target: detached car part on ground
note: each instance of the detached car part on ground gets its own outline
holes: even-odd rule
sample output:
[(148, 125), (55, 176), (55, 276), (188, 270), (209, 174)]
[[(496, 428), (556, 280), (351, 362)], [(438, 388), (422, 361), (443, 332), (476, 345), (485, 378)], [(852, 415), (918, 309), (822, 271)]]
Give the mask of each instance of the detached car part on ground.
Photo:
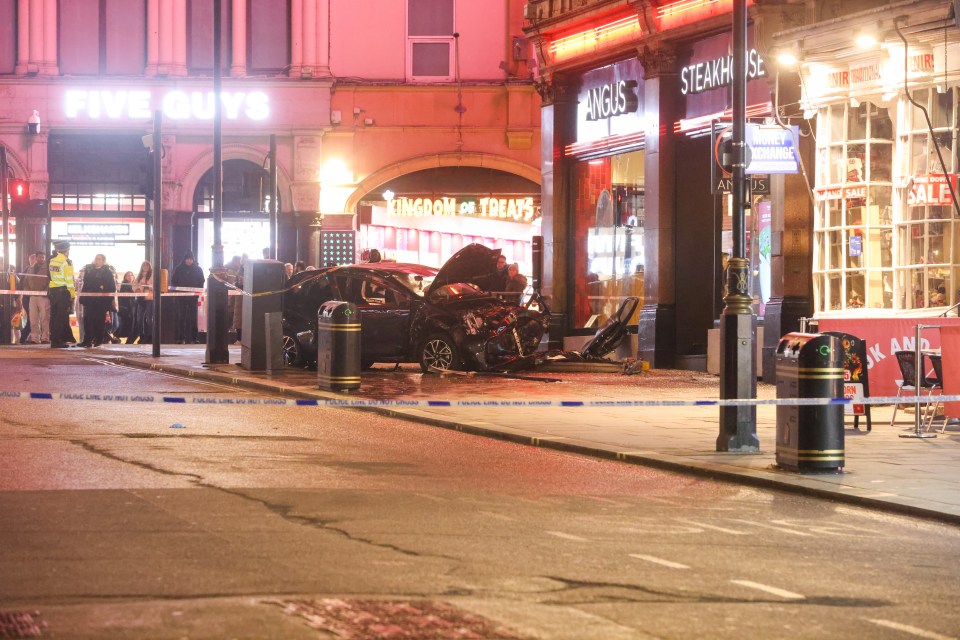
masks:
[(288, 365), (307, 366), (315, 364), (317, 355), (317, 311), (323, 303), (334, 300), (357, 304), (361, 322), (361, 364), (365, 369), (377, 362), (418, 362), (423, 371), (463, 369), (485, 370), (514, 368), (531, 363), (548, 325), (549, 311), (538, 295), (524, 306), (505, 301), (488, 291), (497, 289), (496, 261), (501, 251), (473, 243), (457, 252), (438, 270), (420, 265), (386, 262), (341, 266), (296, 274), (286, 283), (283, 300), (284, 357)]

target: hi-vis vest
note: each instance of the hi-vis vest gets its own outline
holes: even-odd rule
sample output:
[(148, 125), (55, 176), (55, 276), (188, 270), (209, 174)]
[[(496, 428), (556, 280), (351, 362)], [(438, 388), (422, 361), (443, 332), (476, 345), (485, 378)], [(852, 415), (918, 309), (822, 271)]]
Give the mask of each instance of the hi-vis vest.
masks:
[(74, 276), (72, 262), (63, 253), (59, 253), (49, 261), (50, 282), (49, 286), (51, 289), (59, 287), (68, 287), (71, 298), (75, 298), (75, 289)]

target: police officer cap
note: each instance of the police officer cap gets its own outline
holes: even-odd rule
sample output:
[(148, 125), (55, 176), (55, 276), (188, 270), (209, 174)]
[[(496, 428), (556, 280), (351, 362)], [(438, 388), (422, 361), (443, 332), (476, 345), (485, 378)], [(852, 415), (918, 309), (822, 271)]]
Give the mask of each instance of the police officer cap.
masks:
[(66, 251), (70, 249), (70, 243), (65, 240), (62, 240), (54, 242), (54, 248), (58, 251)]

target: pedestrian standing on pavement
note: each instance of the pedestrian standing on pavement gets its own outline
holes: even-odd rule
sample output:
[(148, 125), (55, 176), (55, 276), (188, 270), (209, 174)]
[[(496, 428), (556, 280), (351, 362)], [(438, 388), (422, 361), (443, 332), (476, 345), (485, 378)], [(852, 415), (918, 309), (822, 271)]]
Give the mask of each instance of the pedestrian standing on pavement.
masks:
[(506, 294), (504, 298), (508, 301), (515, 304), (519, 304), (523, 293), (527, 286), (527, 281), (526, 277), (519, 273), (519, 267), (517, 263), (511, 263), (507, 269), (507, 276), (504, 290)]
[(133, 288), (134, 293), (141, 294), (134, 298), (134, 315), (132, 332), (127, 341), (128, 345), (137, 342), (141, 344), (152, 341), (153, 321), (153, 274), (151, 262), (144, 260), (134, 281)]
[[(41, 294), (29, 296), (28, 316), (30, 320), (31, 330), (26, 342), (37, 344), (48, 344), (50, 340), (50, 301), (47, 295)], [(32, 265), (28, 268), (23, 280), (23, 288), (28, 291), (47, 292), (49, 288), (50, 277), (46, 256), (43, 252), (37, 252)]]
[[(135, 298), (132, 296), (120, 296), (117, 303), (119, 320), (119, 328), (114, 334), (117, 339), (125, 339), (129, 343), (134, 333), (134, 316)], [(124, 294), (130, 294), (134, 293), (133, 287), (135, 280), (135, 275), (131, 270), (124, 273), (119, 289), (119, 293)]]
[(96, 254), (93, 263), (85, 266), (83, 272), (83, 282), (81, 292), (85, 294), (94, 294), (80, 297), (83, 308), (84, 337), (81, 347), (99, 346), (107, 339), (106, 322), (107, 314), (113, 306), (113, 297), (104, 294), (113, 294), (117, 290), (114, 270), (108, 265), (104, 254)]
[[(188, 296), (177, 297), (177, 342), (181, 344), (190, 344), (197, 343), (197, 301), (198, 297), (195, 293)], [(179, 288), (181, 287), (203, 289), (205, 282), (203, 271), (195, 262), (193, 251), (187, 251), (182, 261), (175, 269), (171, 281), (171, 286)]]
[[(22, 309), (21, 310), (22, 317), (26, 318), (26, 323), (21, 331), (19, 343), (24, 344), (29, 343), (29, 336), (33, 329), (30, 316), (29, 307), (30, 295), (23, 295), (21, 298)], [(20, 279), (18, 290), (26, 290), (24, 279), (31, 269), (35, 266), (37, 258), (37, 253), (30, 253), (28, 256), (28, 264), (24, 272), (24, 278)]]
[(76, 296), (73, 266), (68, 256), (70, 248), (70, 243), (64, 240), (54, 243), (56, 253), (49, 263), (48, 269), (50, 280), (48, 294), (50, 305), (50, 339), (52, 348), (66, 348), (68, 344), (75, 342), (70, 325), (70, 315), (71, 307)]
[(491, 291), (498, 294), (506, 291), (506, 286), (508, 277), (507, 270), (507, 260), (505, 256), (501, 254), (497, 258), (495, 270), (491, 283)]
[[(231, 329), (235, 337), (236, 342), (241, 341), (242, 325), (242, 307), (243, 295), (232, 296), (232, 308), (233, 306)], [(245, 265), (249, 258), (245, 252), (240, 259), (236, 274), (235, 285), (239, 291), (243, 292), (244, 269)]]

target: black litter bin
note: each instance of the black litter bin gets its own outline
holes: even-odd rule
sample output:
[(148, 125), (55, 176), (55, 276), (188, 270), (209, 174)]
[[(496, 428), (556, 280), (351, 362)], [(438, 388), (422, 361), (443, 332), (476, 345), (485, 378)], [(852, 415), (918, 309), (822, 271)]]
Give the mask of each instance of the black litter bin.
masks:
[[(843, 404), (803, 405), (778, 405), (776, 429), (776, 460), (779, 467), (802, 472), (834, 472), (842, 470), (845, 465)], [(791, 333), (784, 336), (779, 343), (776, 353), (777, 399), (828, 398), (843, 398), (843, 348), (838, 337), (824, 334)]]
[(317, 364), (318, 386), (323, 389), (337, 391), (347, 391), (360, 389), (360, 335), (361, 327), (359, 315), (356, 305), (347, 302), (331, 301), (322, 305), (318, 311)]

